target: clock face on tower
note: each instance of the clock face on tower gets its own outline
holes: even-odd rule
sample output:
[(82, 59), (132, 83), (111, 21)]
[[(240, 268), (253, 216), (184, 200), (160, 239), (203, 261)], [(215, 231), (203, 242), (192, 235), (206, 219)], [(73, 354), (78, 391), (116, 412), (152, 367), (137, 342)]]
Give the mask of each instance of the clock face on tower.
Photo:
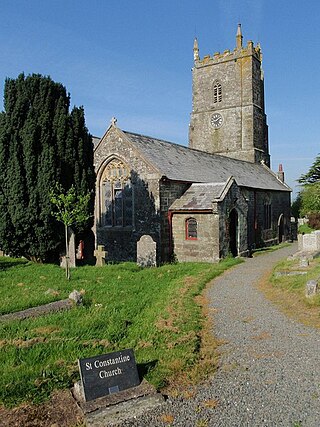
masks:
[(212, 126), (216, 129), (221, 127), (223, 123), (223, 118), (220, 113), (214, 113), (211, 117), (210, 122)]

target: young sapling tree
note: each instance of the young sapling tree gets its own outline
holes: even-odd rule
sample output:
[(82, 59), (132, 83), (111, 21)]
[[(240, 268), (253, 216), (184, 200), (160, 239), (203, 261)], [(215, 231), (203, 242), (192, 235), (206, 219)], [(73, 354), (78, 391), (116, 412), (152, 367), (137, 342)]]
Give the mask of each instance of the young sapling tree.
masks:
[(74, 185), (71, 186), (68, 191), (64, 191), (63, 187), (58, 183), (56, 183), (55, 187), (50, 190), (50, 200), (53, 206), (52, 214), (58, 221), (63, 223), (65, 228), (65, 238), (66, 260), (66, 276), (69, 281), (70, 277), (69, 247), (68, 236), (68, 231), (69, 227), (74, 226), (78, 229), (83, 229), (86, 225), (88, 220), (91, 216), (89, 212), (89, 206), (91, 197), (90, 192), (83, 194), (77, 194)]

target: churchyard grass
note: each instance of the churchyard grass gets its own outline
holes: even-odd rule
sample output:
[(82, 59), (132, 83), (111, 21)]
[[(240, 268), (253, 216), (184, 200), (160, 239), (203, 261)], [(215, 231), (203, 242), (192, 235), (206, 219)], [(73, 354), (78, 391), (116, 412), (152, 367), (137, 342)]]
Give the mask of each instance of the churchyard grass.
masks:
[[(299, 259), (282, 261), (277, 264), (274, 270), (271, 280), (273, 287), (284, 290), (289, 293), (299, 295), (307, 306), (320, 306), (320, 294), (319, 294), (312, 298), (305, 298), (305, 290), (306, 282), (313, 279), (318, 280), (320, 275), (320, 258), (315, 258), (314, 260), (310, 261), (309, 266), (300, 268), (299, 263)], [(296, 272), (305, 272), (308, 274), (293, 274)], [(278, 275), (277, 273), (290, 273), (288, 274)]]
[[(300, 267), (300, 259), (280, 261), (274, 268), (272, 274), (267, 276), (260, 282), (259, 287), (271, 301), (278, 305), (286, 314), (307, 325), (320, 328), (320, 294), (307, 298), (305, 294), (306, 283), (311, 280), (319, 280), (320, 274), (320, 258), (316, 258), (309, 262), (309, 267)], [(306, 274), (296, 274), (299, 272), (306, 272)]]
[(84, 266), (73, 270), (71, 281), (67, 281), (63, 270), (57, 266), (33, 264), (26, 261), (0, 258), (0, 287), (1, 293), (0, 310), (2, 314), (66, 298), (74, 288), (83, 293), (83, 305), (70, 310), (26, 320), (0, 322), (0, 403), (13, 407), (25, 401), (38, 403), (46, 399), (54, 389), (71, 387), (79, 377), (77, 359), (133, 347), (140, 372), (158, 388), (165, 386), (176, 376), (191, 369), (198, 362), (201, 343), (201, 329), (204, 323), (202, 310), (196, 297), (200, 295), (206, 283), (240, 260), (228, 259), (218, 264), (193, 263), (165, 265), (158, 268), (142, 269), (132, 262), (101, 267)]
[(15, 259), (4, 257), (0, 257), (0, 287), (1, 291), (0, 308), (0, 315), (25, 309), (68, 297), (70, 290), (61, 279), (61, 269), (54, 265), (49, 264), (45, 265), (36, 264), (23, 259)]

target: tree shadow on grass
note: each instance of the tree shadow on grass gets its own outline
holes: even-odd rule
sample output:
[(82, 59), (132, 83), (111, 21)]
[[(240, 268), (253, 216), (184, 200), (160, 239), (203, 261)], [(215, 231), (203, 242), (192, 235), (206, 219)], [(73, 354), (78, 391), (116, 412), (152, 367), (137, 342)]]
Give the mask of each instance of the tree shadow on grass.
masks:
[(5, 257), (1, 257), (0, 260), (0, 272), (3, 271), (5, 271), (11, 268), (20, 267), (28, 263), (28, 261), (24, 259), (13, 259)]

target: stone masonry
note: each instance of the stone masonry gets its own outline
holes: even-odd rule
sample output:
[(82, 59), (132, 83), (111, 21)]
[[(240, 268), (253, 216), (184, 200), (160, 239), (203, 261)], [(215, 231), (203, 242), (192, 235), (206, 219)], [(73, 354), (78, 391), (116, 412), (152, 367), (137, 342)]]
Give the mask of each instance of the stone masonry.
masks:
[[(259, 44), (255, 47), (250, 40), (246, 47), (242, 46), (242, 36), (238, 27), (237, 46), (231, 53), (228, 49), (222, 53), (215, 53), (212, 57), (208, 55), (200, 59), (197, 41), (194, 48), (193, 89), (193, 106), (191, 118), (189, 137), (189, 146), (200, 150), (232, 157), (238, 159), (256, 162), (263, 161), (270, 166), (270, 158), (268, 150), (268, 132), (264, 104), (264, 89), (263, 74), (261, 66), (262, 56)], [(213, 94), (213, 86), (217, 82), (221, 84), (221, 101), (216, 103)], [(222, 125), (216, 129), (211, 122), (211, 118), (216, 112), (222, 117)]]
[[(102, 138), (95, 138), (94, 160), (96, 173), (96, 194), (94, 235), (96, 239), (95, 246), (103, 245), (108, 253), (108, 261), (137, 261), (137, 243), (143, 235), (149, 235), (156, 244), (156, 263), (169, 262), (174, 254), (180, 261), (205, 261), (214, 262), (231, 252), (234, 256), (250, 254), (251, 250), (283, 241), (290, 237), (290, 189), (284, 182), (282, 167), (277, 175), (269, 169), (270, 160), (268, 144), (268, 133), (264, 103), (264, 86), (261, 49), (250, 41), (243, 47), (241, 29), (237, 28), (236, 49), (200, 58), (197, 40), (194, 45), (193, 102), (189, 132), (189, 148), (148, 136), (127, 132), (118, 128), (114, 119)], [(198, 235), (196, 239), (186, 235), (188, 221), (191, 217), (197, 222)], [(214, 195), (213, 189), (224, 188), (223, 193)], [(207, 188), (212, 193), (212, 200), (208, 200)], [(180, 200), (185, 209), (181, 208)]]

